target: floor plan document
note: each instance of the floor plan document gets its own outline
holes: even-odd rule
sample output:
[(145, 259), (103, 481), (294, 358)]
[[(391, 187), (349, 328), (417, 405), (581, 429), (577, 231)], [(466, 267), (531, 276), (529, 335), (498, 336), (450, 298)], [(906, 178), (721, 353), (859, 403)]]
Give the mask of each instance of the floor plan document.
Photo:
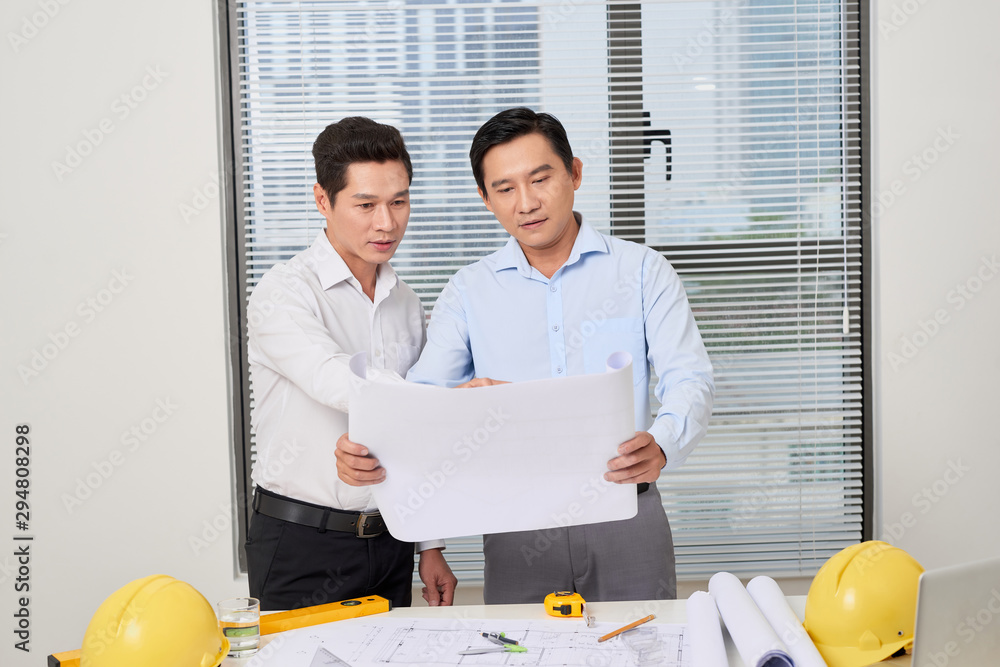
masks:
[[(591, 667), (598, 664), (607, 667), (692, 667), (682, 625), (648, 624), (602, 643), (597, 638), (621, 626), (614, 623), (599, 623), (589, 629), (578, 619), (553, 620), (418, 619), (369, 617), (348, 623), (339, 622), (282, 633), (280, 643), (258, 654), (259, 667), (311, 667), (323, 665), (362, 667), (384, 667), (394, 665), (491, 665), (524, 666), (561, 665), (571, 667)], [(461, 650), (495, 646), (481, 635), (485, 632), (502, 632), (528, 649), (523, 653), (488, 653), (476, 655), (460, 655)]]

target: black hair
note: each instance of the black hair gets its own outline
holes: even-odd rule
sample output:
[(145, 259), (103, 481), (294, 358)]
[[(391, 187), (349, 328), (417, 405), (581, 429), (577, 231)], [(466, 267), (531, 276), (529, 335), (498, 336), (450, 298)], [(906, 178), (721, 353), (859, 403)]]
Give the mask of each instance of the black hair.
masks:
[(525, 107), (519, 107), (502, 111), (494, 116), (480, 127), (473, 140), (469, 154), (473, 172), (477, 185), (483, 194), (488, 198), (482, 165), (485, 154), (493, 147), (532, 133), (539, 133), (548, 140), (553, 150), (560, 158), (568, 171), (572, 172), (574, 156), (567, 137), (565, 129), (558, 119), (547, 113), (537, 113)]
[(317, 181), (326, 193), (332, 207), (337, 193), (346, 188), (348, 167), (354, 162), (372, 162), (383, 163), (391, 161), (399, 161), (405, 166), (411, 184), (413, 172), (411, 161), (401, 134), (395, 127), (378, 123), (366, 117), (348, 117), (326, 127), (313, 144), (312, 153), (314, 157)]

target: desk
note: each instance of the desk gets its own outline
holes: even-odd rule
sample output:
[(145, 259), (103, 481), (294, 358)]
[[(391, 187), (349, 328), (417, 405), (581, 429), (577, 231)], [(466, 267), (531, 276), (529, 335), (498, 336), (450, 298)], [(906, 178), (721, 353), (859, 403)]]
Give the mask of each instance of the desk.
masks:
[[(405, 607), (393, 609), (386, 615), (396, 618), (459, 618), (482, 619), (550, 619), (540, 603), (532, 605), (468, 605), (448, 607)], [(664, 601), (620, 602), (604, 602), (588, 603), (588, 607), (598, 621), (624, 624), (652, 613), (656, 615), (655, 623), (686, 623), (685, 600), (668, 600)], [(743, 667), (743, 663), (726, 632), (727, 653), (731, 667)], [(804, 614), (806, 596), (788, 596), (788, 602), (801, 619)], [(244, 667), (255, 658), (238, 659), (228, 658), (222, 663), (223, 667)], [(910, 657), (906, 656), (877, 664), (889, 666), (910, 666)], [(384, 616), (380, 615), (337, 621), (342, 624), (365, 623)], [(274, 636), (263, 636), (261, 642), (263, 648)], [(268, 667), (266, 662), (257, 660), (252, 667)], [(568, 623), (584, 623), (580, 618), (564, 619)]]

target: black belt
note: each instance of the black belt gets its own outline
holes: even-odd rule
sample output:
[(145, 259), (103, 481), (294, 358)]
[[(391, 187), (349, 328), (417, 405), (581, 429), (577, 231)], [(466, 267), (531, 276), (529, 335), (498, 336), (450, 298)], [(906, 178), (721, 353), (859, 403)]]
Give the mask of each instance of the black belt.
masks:
[(254, 495), (253, 508), (256, 512), (274, 518), (309, 527), (318, 528), (320, 533), (329, 530), (352, 533), (361, 538), (372, 538), (380, 535), (387, 531), (383, 518), (379, 512), (350, 512), (311, 504), (282, 496), (257, 487)]
[[(322, 532), (329, 530), (352, 533), (361, 538), (371, 538), (386, 532), (386, 526), (379, 512), (349, 512), (306, 503), (289, 498), (258, 488), (254, 495), (253, 508), (256, 512), (285, 521), (318, 529)], [(649, 490), (650, 483), (638, 483), (637, 488), (637, 496)]]

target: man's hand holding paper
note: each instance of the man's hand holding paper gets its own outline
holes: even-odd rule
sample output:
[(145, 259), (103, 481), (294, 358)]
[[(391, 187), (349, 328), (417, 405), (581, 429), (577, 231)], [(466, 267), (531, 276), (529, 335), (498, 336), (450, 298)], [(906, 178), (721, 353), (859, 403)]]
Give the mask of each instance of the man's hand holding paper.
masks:
[(618, 447), (619, 456), (607, 462), (610, 471), (603, 476), (608, 481), (618, 483), (649, 483), (654, 482), (658, 479), (660, 471), (666, 464), (666, 456), (650, 433), (643, 431), (638, 431), (633, 438), (622, 444)]
[(351, 441), (346, 432), (339, 437), (336, 445), (335, 454), (337, 461), (338, 477), (344, 482), (352, 486), (363, 486), (381, 483), (385, 478), (385, 471), (380, 465), (378, 459), (371, 456), (366, 446)]

